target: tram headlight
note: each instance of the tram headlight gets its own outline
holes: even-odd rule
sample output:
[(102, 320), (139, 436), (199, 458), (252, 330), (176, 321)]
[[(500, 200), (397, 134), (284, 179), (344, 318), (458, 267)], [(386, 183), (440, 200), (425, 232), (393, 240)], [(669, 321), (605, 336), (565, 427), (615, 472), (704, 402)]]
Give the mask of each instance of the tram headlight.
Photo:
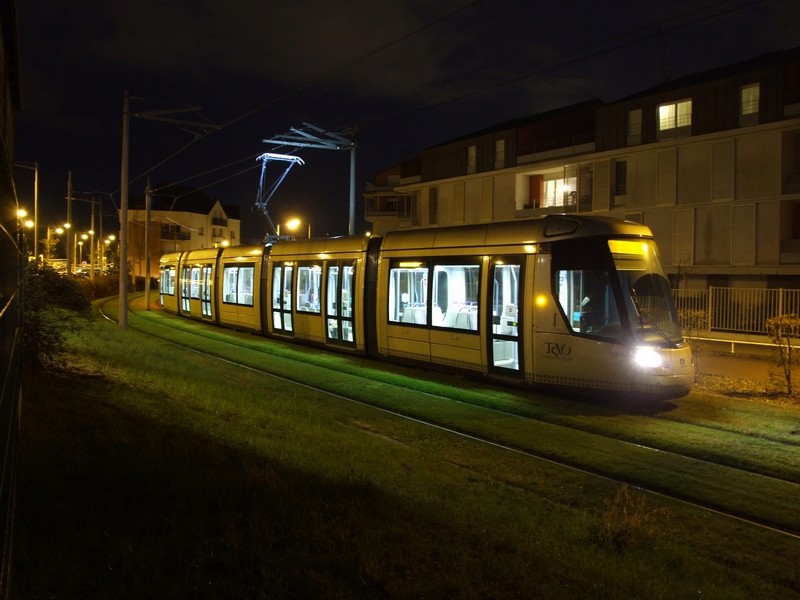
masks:
[(651, 347), (640, 347), (636, 349), (634, 356), (634, 360), (637, 365), (644, 368), (657, 368), (662, 366), (662, 359), (659, 353)]

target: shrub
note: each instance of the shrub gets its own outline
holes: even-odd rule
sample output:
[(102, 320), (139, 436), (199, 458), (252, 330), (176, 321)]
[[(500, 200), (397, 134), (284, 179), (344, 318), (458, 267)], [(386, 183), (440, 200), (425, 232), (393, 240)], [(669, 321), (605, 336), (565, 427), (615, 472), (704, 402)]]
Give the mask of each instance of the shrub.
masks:
[(793, 366), (797, 359), (791, 339), (800, 337), (800, 318), (795, 314), (783, 314), (766, 320), (766, 329), (776, 347), (776, 362), (781, 369), (784, 376), (789, 397), (793, 395), (793, 387), (792, 374)]
[(50, 267), (31, 263), (26, 269), (23, 301), (24, 311), (23, 341), (26, 360), (37, 366), (51, 366), (63, 352), (66, 333), (77, 330), (91, 318), (91, 306), (89, 294), (75, 278), (60, 274)]
[(644, 537), (657, 535), (659, 531), (658, 524), (658, 518), (664, 518), (668, 517), (668, 510), (659, 508), (649, 509), (647, 503), (647, 497), (643, 494), (633, 494), (627, 484), (623, 484), (614, 497), (605, 501), (606, 509), (602, 516), (601, 523), (596, 532), (595, 538), (600, 545), (618, 550), (623, 550), (634, 546)]

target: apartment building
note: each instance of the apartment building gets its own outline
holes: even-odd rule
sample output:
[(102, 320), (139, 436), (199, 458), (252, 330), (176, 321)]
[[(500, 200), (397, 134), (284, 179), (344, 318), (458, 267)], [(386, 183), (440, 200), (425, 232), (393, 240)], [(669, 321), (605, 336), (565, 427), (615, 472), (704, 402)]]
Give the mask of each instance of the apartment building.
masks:
[[(160, 255), (164, 253), (241, 244), (241, 221), (239, 205), (225, 205), (201, 191), (177, 185), (156, 186), (151, 198), (149, 222), (150, 274), (158, 273)], [(128, 215), (129, 260), (134, 277), (144, 275), (146, 271), (146, 242), (148, 221), (145, 195), (131, 197)]]
[(390, 230), (517, 219), (554, 212), (596, 214), (619, 217), (649, 225), (656, 235), (664, 264), (676, 287), (703, 289), (707, 287), (800, 287), (800, 48), (766, 55), (741, 63), (678, 79), (613, 102), (589, 101), (506, 123), (429, 149), (404, 164), (383, 182), (365, 190), (366, 216), (376, 234)]

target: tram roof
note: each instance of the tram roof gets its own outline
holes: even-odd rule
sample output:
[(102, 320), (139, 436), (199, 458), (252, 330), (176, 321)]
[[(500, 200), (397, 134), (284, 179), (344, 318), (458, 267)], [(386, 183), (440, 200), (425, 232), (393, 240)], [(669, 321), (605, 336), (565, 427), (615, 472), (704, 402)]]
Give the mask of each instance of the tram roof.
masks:
[(382, 244), (383, 250), (399, 250), (421, 248), (472, 247), (495, 246), (514, 244), (537, 244), (572, 238), (603, 236), (616, 236), (649, 238), (653, 235), (648, 227), (637, 223), (606, 217), (567, 215), (547, 215), (542, 217), (503, 222), (497, 222), (474, 225), (396, 231), (387, 233)]

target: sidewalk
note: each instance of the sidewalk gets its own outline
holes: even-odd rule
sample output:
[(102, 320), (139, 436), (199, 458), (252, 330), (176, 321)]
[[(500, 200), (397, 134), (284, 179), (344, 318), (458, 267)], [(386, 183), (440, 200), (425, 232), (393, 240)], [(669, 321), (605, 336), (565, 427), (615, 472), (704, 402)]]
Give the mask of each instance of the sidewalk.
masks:
[(713, 375), (757, 381), (770, 381), (770, 371), (775, 371), (779, 368), (774, 361), (766, 357), (761, 358), (755, 357), (742, 356), (735, 354), (725, 354), (701, 351), (697, 359), (699, 363), (699, 373), (706, 375)]

